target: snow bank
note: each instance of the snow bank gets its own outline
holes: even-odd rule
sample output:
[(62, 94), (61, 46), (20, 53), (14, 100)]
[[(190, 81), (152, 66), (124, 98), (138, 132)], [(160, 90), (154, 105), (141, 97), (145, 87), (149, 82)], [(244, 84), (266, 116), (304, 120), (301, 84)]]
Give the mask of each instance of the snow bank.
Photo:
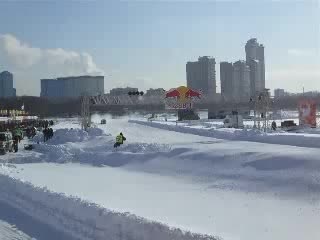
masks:
[(33, 151), (22, 151), (14, 155), (8, 155), (8, 160), (12, 163), (26, 163), (49, 162), (62, 163), (73, 162), (77, 162), (99, 166), (103, 165), (118, 166), (137, 161), (141, 159), (149, 158), (158, 153), (166, 153), (171, 151), (171, 146), (167, 144), (151, 143), (127, 143), (116, 149), (114, 147), (114, 137), (104, 133), (102, 129), (98, 128), (90, 128), (87, 132), (80, 129), (57, 129), (54, 133), (53, 138), (43, 143), (43, 137), (42, 133), (34, 137), (31, 141), (34, 147)]
[(275, 144), (296, 146), (301, 147), (305, 147), (320, 148), (320, 134), (312, 134), (302, 133), (298, 134), (292, 133), (265, 133), (258, 130), (252, 129), (225, 129), (227, 128), (215, 129), (191, 128), (185, 126), (173, 125), (168, 125), (164, 123), (156, 122), (151, 122), (135, 120), (129, 120), (130, 123), (134, 123), (166, 130), (197, 135), (201, 136), (210, 137), (221, 139), (241, 141), (250, 141), (255, 142)]
[(18, 229), (13, 225), (8, 224), (8, 223), (1, 220), (0, 221), (0, 239), (3, 240), (9, 239), (12, 240), (35, 240), (23, 232)]
[(159, 223), (148, 221), (147, 220), (128, 213), (120, 213), (111, 211), (94, 204), (86, 202), (74, 197), (68, 197), (62, 194), (54, 193), (44, 188), (38, 188), (29, 183), (0, 174), (0, 200), (16, 209), (21, 211), (37, 220), (47, 224), (52, 227), (73, 237), (82, 240), (93, 239), (97, 240), (102, 239), (125, 240), (181, 240), (179, 239), (191, 240), (195, 239), (202, 240), (214, 240), (214, 237), (206, 236), (183, 231), (179, 229), (175, 229)]
[(159, 144), (151, 144), (141, 143), (124, 145), (119, 149), (113, 149), (113, 142), (103, 142), (99, 144), (95, 141), (87, 141), (82, 143), (70, 143), (54, 145), (45, 143), (35, 144), (33, 152), (24, 152), (24, 155), (6, 155), (11, 157), (8, 161), (15, 164), (28, 163), (50, 162), (59, 163), (66, 163), (71, 162), (94, 165), (95, 166), (99, 166), (106, 165), (116, 167), (125, 165), (130, 163), (134, 164), (135, 163), (144, 162), (167, 153), (171, 153), (171, 148), (169, 145)]
[[(98, 128), (90, 128), (87, 132), (82, 130), (78, 128), (72, 129), (64, 128), (62, 129), (58, 129), (54, 132), (54, 136), (49, 140), (46, 142), (49, 144), (63, 144), (69, 142), (81, 142), (91, 137), (95, 137), (104, 135), (103, 130), (102, 130)], [(42, 142), (43, 140), (43, 135), (44, 134), (40, 133), (33, 138), (33, 142)]]
[(103, 130), (99, 128), (89, 128), (88, 131), (88, 135), (91, 137), (97, 136), (101, 136), (104, 135)]

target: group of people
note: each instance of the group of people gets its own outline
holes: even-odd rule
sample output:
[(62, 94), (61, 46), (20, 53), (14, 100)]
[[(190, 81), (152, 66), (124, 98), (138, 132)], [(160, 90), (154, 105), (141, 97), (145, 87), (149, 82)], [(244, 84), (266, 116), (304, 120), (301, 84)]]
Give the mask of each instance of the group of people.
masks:
[(35, 127), (31, 126), (30, 126), (26, 128), (26, 135), (28, 139), (32, 138), (36, 135), (37, 131), (37, 129)]
[(54, 122), (53, 121), (34, 119), (27, 119), (25, 120), (20, 121), (14, 120), (9, 120), (0, 122), (0, 132), (9, 132), (13, 135), (12, 136), (14, 151), (17, 152), (20, 141), (26, 136), (29, 138), (31, 138), (35, 136), (37, 132), (37, 128), (45, 128), (44, 133), (45, 137), (45, 141), (49, 139), (53, 136), (53, 132), (52, 128), (47, 128), (50, 126), (54, 124)]
[(46, 128), (43, 130), (44, 142), (45, 142), (52, 138), (54, 134), (53, 129), (51, 128)]
[(23, 138), (24, 137), (23, 130), (19, 127), (17, 127), (12, 130), (11, 131), (13, 139), (16, 140), (19, 144), (20, 142)]
[[(17, 149), (19, 143), (23, 138), (25, 134), (29, 139), (34, 137), (35, 136), (37, 132), (37, 128), (43, 128), (43, 132), (44, 142), (48, 141), (50, 139), (54, 136), (54, 132), (52, 128), (51, 127), (54, 123), (52, 120), (48, 121), (49, 120), (32, 120), (34, 121), (22, 122), (7, 122), (0, 124), (0, 132), (4, 131), (2, 132), (8, 131), (12, 132), (13, 139)], [(126, 137), (124, 136), (122, 132), (120, 134), (116, 136), (116, 141), (114, 145), (114, 149), (119, 147), (126, 141)]]
[(54, 125), (54, 124), (53, 120), (47, 121), (49, 120), (44, 120), (40, 122), (39, 127), (45, 128), (43, 129), (50, 128), (48, 127)]
[(54, 125), (54, 124), (53, 120), (47, 121), (49, 120), (30, 119), (26, 119), (21, 121), (15, 120), (8, 120), (0, 122), (0, 132), (4, 132), (8, 130), (11, 131), (18, 128), (27, 131), (27, 129), (35, 130), (38, 128), (47, 128), (50, 126)]

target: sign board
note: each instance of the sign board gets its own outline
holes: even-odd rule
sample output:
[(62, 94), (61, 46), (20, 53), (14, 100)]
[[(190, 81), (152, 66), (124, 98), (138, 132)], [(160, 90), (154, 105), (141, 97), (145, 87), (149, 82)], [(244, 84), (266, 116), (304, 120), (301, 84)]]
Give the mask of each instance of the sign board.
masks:
[(177, 102), (172, 102), (166, 101), (165, 105), (166, 109), (178, 109), (176, 110), (185, 109), (191, 109), (193, 108), (193, 104), (190, 100), (190, 102), (183, 103)]
[(309, 100), (301, 100), (299, 103), (299, 125), (302, 126), (316, 127), (317, 126), (316, 115), (317, 110), (315, 101)]
[(201, 98), (202, 93), (200, 92), (184, 86), (179, 86), (181, 87), (171, 89), (165, 93), (165, 103), (166, 109), (175, 109), (179, 110), (184, 109), (191, 109), (193, 108), (193, 104), (194, 98)]

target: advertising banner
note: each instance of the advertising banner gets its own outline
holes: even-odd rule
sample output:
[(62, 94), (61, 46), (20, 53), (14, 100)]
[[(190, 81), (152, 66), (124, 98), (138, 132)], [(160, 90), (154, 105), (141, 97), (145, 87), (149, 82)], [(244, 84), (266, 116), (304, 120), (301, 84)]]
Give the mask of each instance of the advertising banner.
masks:
[(192, 109), (193, 107), (193, 99), (196, 98), (201, 98), (201, 92), (199, 91), (194, 90), (185, 86), (179, 86), (181, 87), (171, 89), (165, 93), (165, 103), (166, 109), (178, 109), (176, 110), (183, 109)]
[(176, 102), (172, 102), (166, 101), (165, 106), (166, 109), (178, 109), (176, 110), (185, 109), (192, 109), (193, 107), (193, 103), (191, 102), (182, 103)]
[(316, 127), (317, 125), (316, 115), (317, 109), (316, 104), (314, 101), (310, 100), (301, 100), (299, 103), (299, 125), (302, 126)]

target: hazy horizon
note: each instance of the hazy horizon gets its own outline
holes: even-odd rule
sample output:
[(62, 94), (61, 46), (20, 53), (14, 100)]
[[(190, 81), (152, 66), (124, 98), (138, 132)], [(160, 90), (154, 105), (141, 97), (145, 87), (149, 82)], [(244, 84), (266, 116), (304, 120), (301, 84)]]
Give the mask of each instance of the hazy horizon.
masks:
[(255, 38), (265, 46), (266, 76), (266, 87), (271, 89), (280, 88), (293, 92), (312, 91), (320, 90), (319, 23), (320, 10), (318, 1), (295, 1), (241, 0), (236, 2), (224, 1), (110, 1), (33, 1), (0, 1), (2, 12), (0, 16), (0, 71), (11, 71), (14, 75), (14, 83), (18, 95), (31, 95), (38, 96), (40, 92), (40, 79), (87, 74), (92, 75), (103, 74), (105, 78), (105, 91), (115, 87), (138, 87), (142, 90), (161, 87), (167, 89), (186, 84), (185, 65), (187, 61), (196, 61), (199, 56), (213, 56), (216, 60), (217, 91), (220, 92), (219, 63), (223, 61), (235, 62), (240, 59), (245, 59), (244, 45), (248, 39)]

